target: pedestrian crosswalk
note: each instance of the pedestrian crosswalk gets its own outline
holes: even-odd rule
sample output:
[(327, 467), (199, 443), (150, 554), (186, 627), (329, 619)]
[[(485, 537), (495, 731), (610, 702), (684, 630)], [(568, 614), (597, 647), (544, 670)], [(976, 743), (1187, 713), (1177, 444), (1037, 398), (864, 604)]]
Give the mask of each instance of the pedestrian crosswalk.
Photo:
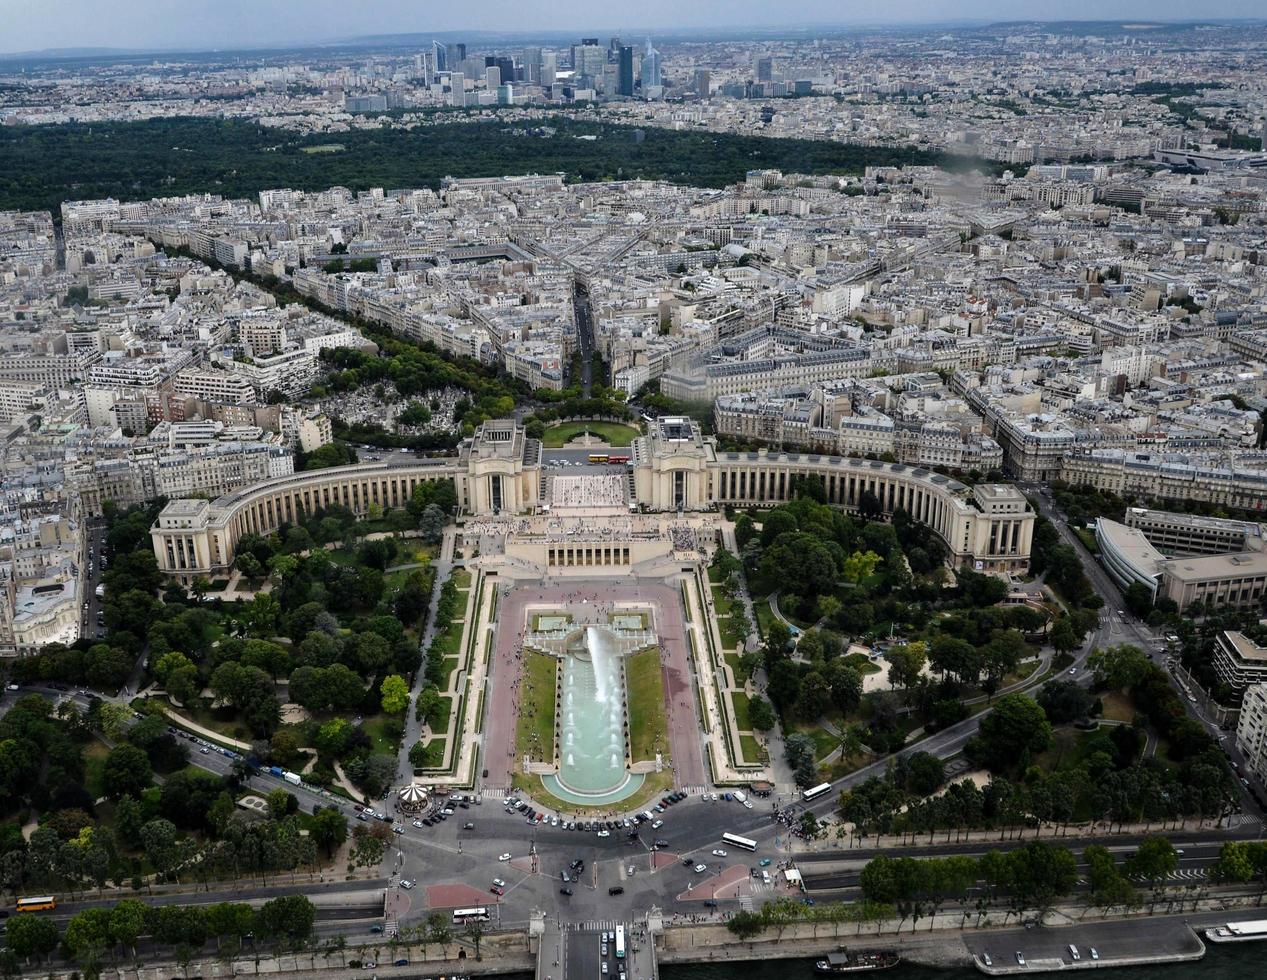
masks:
[(628, 924), (614, 920), (587, 920), (579, 922), (562, 923), (563, 928), (568, 931), (589, 932), (614, 932), (617, 926)]

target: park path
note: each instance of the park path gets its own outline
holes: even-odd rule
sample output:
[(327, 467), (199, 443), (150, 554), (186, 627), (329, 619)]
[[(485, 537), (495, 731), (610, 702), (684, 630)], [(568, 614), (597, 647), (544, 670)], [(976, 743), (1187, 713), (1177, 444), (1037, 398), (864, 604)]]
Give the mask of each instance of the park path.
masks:
[[(446, 527), (437, 555), (431, 564), (435, 571), (432, 592), (428, 609), (427, 625), (420, 642), (420, 650), (424, 656), (436, 634), (438, 605), (442, 586), (457, 565), (464, 564), (454, 560), (455, 539), (457, 530), (454, 525)], [(426, 684), (425, 669), (420, 668), (414, 675), (409, 704), (406, 710), (404, 731), (401, 740), (396, 770), (397, 781), (412, 776), (413, 768), (409, 760), (409, 751), (421, 736), (421, 724), (415, 717), (414, 704), (418, 695)]]

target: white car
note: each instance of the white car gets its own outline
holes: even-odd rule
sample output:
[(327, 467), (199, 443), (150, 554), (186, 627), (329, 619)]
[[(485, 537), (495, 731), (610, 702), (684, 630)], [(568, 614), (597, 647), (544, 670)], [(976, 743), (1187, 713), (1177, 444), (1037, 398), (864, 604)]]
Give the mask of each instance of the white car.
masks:
[(608, 830), (604, 829), (598, 832), (597, 835), (600, 838), (605, 838), (610, 837), (610, 833)]
[(411, 880), (406, 879), (401, 881), (401, 887), (406, 890), (410, 890), (414, 887), (415, 883)]
[(657, 830), (663, 826), (663, 820), (657, 819), (651, 824), (652, 830)]
[(494, 878), (492, 881), (492, 885), (504, 888), (506, 885), (505, 881), (499, 878)]
[(504, 862), (511, 860), (511, 854), (507, 852), (500, 855), (499, 856), (498, 860)]
[(550, 823), (552, 827), (557, 827), (559, 823), (558, 817), (553, 815), (550, 819)]
[(425, 826), (421, 820), (416, 819), (412, 821), (412, 826), (416, 828), (422, 828)]
[(713, 849), (711, 853), (715, 856), (722, 857), (728, 856), (728, 852), (723, 849)]
[(750, 810), (754, 808), (754, 804), (749, 800), (744, 800), (743, 805), (746, 809), (750, 809)]
[(707, 869), (707, 865), (702, 863), (694, 865), (694, 873), (704, 873)]

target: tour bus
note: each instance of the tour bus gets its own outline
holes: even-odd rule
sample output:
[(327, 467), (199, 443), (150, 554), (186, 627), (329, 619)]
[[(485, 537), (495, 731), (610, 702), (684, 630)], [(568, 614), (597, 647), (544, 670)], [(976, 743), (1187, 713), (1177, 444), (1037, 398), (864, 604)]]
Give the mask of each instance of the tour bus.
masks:
[(745, 849), (749, 851), (755, 851), (757, 847), (756, 841), (727, 832), (722, 834), (722, 841), (729, 845)]
[(56, 909), (56, 901), (54, 896), (45, 896), (43, 897), (34, 897), (17, 899), (16, 908), (18, 913), (50, 910)]
[(617, 959), (623, 959), (625, 956), (625, 930), (623, 925), (617, 925), (615, 935), (615, 955)]
[(592, 464), (601, 463), (609, 463), (609, 454), (601, 453), (590, 453), (587, 460)]
[(473, 907), (456, 909), (452, 913), (453, 925), (460, 925), (472, 922), (488, 922), (490, 918), (489, 910), (485, 907)]
[(831, 791), (831, 783), (824, 783), (803, 791), (803, 801), (808, 802)]
[(613, 454), (609, 456), (608, 462), (613, 465), (618, 464), (627, 464), (631, 461), (629, 455), (617, 454)]

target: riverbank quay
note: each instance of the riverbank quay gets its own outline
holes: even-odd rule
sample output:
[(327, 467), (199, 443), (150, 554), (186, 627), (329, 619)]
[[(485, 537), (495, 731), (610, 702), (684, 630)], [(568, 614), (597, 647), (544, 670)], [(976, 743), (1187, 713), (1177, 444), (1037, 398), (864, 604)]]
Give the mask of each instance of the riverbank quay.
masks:
[[(834, 924), (803, 922), (771, 927), (752, 939), (740, 940), (722, 923), (700, 923), (667, 927), (656, 939), (657, 962), (662, 965), (698, 962), (805, 958), (845, 948), (861, 950), (896, 949), (907, 963), (943, 968), (973, 966), (986, 973), (983, 954), (989, 953), (997, 975), (1026, 972), (1014, 955), (1021, 951), (1031, 972), (1037, 970), (1026, 950), (1031, 948), (1047, 970), (1184, 962), (1202, 957), (1206, 949), (1196, 929), (1263, 917), (1256, 890), (1196, 899), (1184, 899), (1184, 911), (1168, 911), (1164, 900), (1151, 911), (1145, 905), (1129, 914), (1062, 906), (1023, 926), (999, 910), (978, 919), (975, 910), (946, 910), (918, 920)], [(1067, 950), (1070, 943), (1081, 951), (1076, 962)], [(1101, 957), (1093, 961), (1088, 950), (1094, 946)]]
[(965, 935), (964, 942), (978, 971), (989, 976), (1008, 976), (1025, 973), (1184, 963), (1203, 959), (1207, 948), (1189, 922), (1164, 917), (1071, 925), (1055, 928), (1041, 927), (994, 931), (988, 935)]

